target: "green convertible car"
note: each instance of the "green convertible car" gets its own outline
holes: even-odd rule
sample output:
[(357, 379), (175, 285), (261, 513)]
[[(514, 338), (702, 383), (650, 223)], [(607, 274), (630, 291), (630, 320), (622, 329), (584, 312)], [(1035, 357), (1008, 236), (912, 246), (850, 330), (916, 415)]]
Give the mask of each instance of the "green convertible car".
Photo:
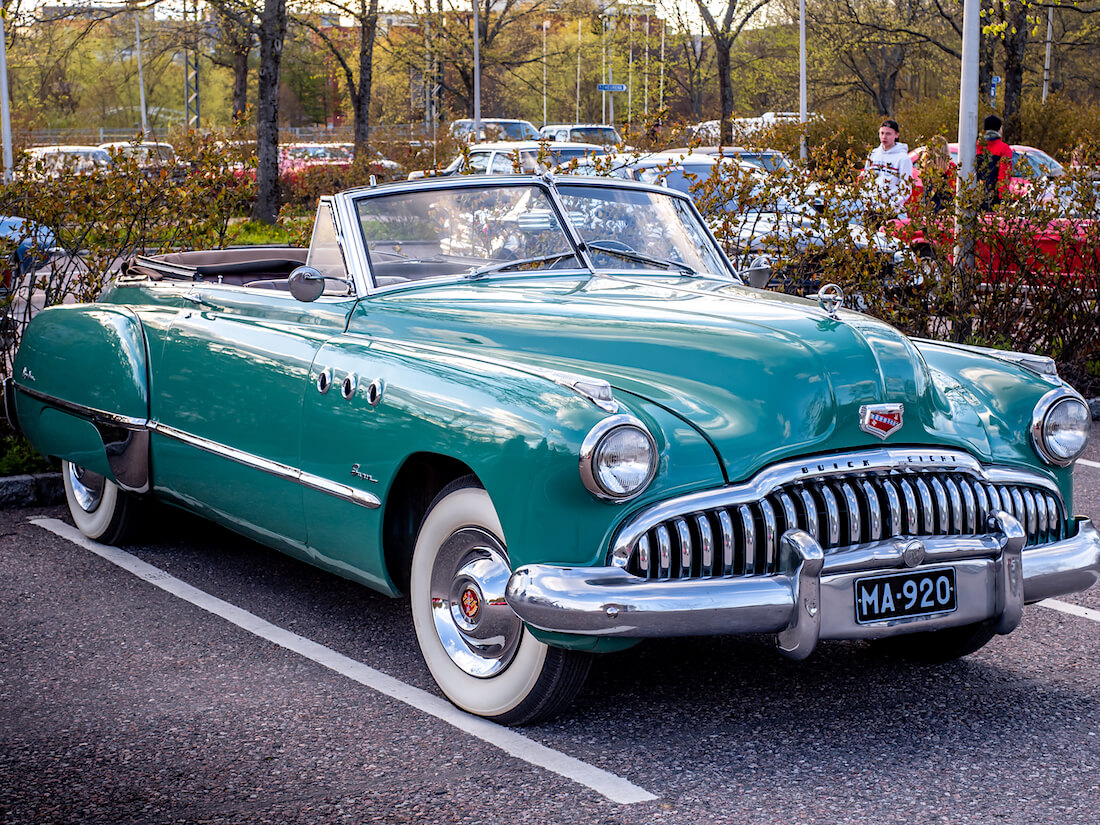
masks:
[(580, 689), (593, 653), (623, 650), (644, 637), (771, 633), (781, 654), (803, 659), (821, 639), (868, 640), (907, 656), (944, 659), (964, 655), (1019, 625), (1024, 604), (1089, 587), (1100, 577), (1100, 538), (1090, 520), (1074, 516), (1070, 466), (1087, 444), (1088, 407), (1045, 358), (911, 339), (879, 321), (844, 309), (841, 290), (825, 286), (814, 301), (754, 290), (743, 284), (687, 197), (664, 188), (618, 180), (547, 176), (432, 179), (351, 190), (321, 201), (310, 248), (202, 251), (130, 259), (96, 304), (55, 306), (38, 314), (27, 330), (4, 394), (9, 415), (40, 452), (60, 458), (71, 516), (87, 537), (121, 543), (149, 498), (172, 503), (301, 559), (391, 595), (408, 593), (419, 648), (439, 688), (457, 707), (510, 725), (559, 712)]

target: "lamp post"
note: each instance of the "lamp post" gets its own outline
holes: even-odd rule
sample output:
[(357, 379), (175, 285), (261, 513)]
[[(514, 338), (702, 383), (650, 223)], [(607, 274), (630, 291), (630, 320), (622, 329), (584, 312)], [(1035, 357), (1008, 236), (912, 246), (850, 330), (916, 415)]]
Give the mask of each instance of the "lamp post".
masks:
[[(958, 132), (958, 168), (956, 186), (957, 196), (968, 190), (965, 185), (974, 179), (977, 132), (978, 98), (978, 72), (980, 41), (980, 0), (964, 0)], [(973, 265), (974, 240), (967, 229), (972, 208), (963, 203), (963, 197), (956, 197), (957, 206), (955, 221), (956, 231), (955, 262), (970, 270)]]
[(548, 20), (542, 20), (542, 61), (543, 79), (542, 102), (542, 126), (547, 126), (547, 43), (546, 39), (547, 35), (547, 30), (550, 24)]
[(138, 75), (141, 124), (142, 134), (148, 133), (147, 112), (143, 78), (140, 25), (140, 10), (135, 4), (135, 24), (136, 40), (135, 38)]
[(1048, 11), (1047, 32), (1045, 54), (1042, 93), (1041, 103), (1046, 104), (1048, 93), (1052, 51), (1053, 23), (1053, 16), (1054, 6), (1049, 6)]
[(10, 116), (10, 108), (6, 51), (6, 14), (0, 16), (0, 131), (2, 131), (3, 151), (3, 162), (4, 166), (3, 179), (6, 184), (12, 181), (14, 165)]
[(579, 18), (577, 22), (578, 28), (577, 63), (576, 76), (576, 93), (575, 116), (574, 122), (580, 123), (579, 111), (580, 105), (581, 60), (582, 42), (582, 22)]
[(807, 91), (806, 68), (806, 43), (805, 20), (805, 0), (800, 0), (799, 39), (799, 100), (800, 136), (800, 157), (803, 162), (807, 161), (808, 153), (806, 134), (807, 125)]

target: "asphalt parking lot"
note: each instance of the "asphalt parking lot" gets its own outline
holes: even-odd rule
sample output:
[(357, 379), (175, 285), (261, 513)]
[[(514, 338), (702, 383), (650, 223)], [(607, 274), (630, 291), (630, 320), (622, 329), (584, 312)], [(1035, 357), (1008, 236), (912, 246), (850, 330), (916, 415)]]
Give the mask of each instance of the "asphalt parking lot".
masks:
[[(436, 691), (417, 652), (405, 601), (388, 599), (179, 513), (164, 511), (145, 542), (103, 555), (66, 537), (64, 507), (0, 511), (0, 702), (0, 823), (523, 823), (1057, 823), (1095, 825), (1100, 815), (1100, 587), (1060, 600), (1071, 607), (1030, 605), (1020, 628), (960, 662), (931, 667), (898, 662), (861, 643), (825, 643), (802, 664), (780, 659), (762, 637), (660, 641), (600, 659), (572, 712), (550, 723), (511, 732), (452, 713)], [(1100, 436), (1095, 435), (1077, 475), (1076, 512), (1100, 518)]]

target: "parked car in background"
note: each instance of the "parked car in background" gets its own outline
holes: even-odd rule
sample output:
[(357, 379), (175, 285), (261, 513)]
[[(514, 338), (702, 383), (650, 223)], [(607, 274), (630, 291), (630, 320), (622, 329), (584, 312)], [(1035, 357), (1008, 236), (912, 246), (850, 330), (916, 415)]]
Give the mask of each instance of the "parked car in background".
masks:
[(468, 151), (455, 158), (445, 167), (437, 172), (425, 171), (415, 171), (409, 174), (409, 180), (432, 176), (446, 176), (460, 174), (509, 174), (551, 170), (559, 165), (607, 154), (606, 148), (597, 144), (570, 142), (552, 142), (544, 141), (513, 141), (477, 144), (470, 147)]
[[(465, 711), (508, 724), (531, 722), (562, 711), (582, 687), (593, 653), (613, 653), (650, 638), (767, 633), (783, 656), (804, 660), (826, 639), (878, 642), (885, 653), (939, 662), (965, 655), (1019, 626), (1025, 604), (1089, 588), (1100, 578), (1100, 536), (1089, 518), (1073, 515), (1073, 467), (1089, 438), (1089, 407), (1044, 358), (909, 338), (878, 320), (849, 311), (835, 286), (811, 301), (745, 287), (686, 194), (610, 177), (510, 176), (436, 178), (357, 189), (322, 198), (309, 249), (235, 249), (176, 253), (130, 260), (97, 303), (49, 307), (31, 319), (3, 392), (19, 427), (36, 449), (60, 459), (70, 514), (86, 537), (109, 544), (121, 541), (150, 499), (163, 501), (388, 595), (409, 594), (414, 632), (428, 670), (444, 695)], [(596, 701), (617, 704), (613, 678)]]
[(540, 136), (545, 139), (562, 142), (579, 142), (596, 144), (606, 146), (615, 146), (622, 143), (622, 139), (618, 132), (613, 126), (602, 124), (551, 124), (540, 128)]
[(450, 122), (450, 133), (456, 139), (472, 143), (478, 143), (486, 141), (509, 141), (538, 140), (540, 136), (538, 130), (528, 120), (496, 118), (482, 118), (480, 122), (480, 132), (475, 135), (475, 123), (473, 119), (458, 119)]
[(0, 251), (3, 262), (0, 271), (0, 300), (6, 298), (18, 285), (21, 278), (46, 264), (57, 251), (58, 243), (55, 235), (49, 228), (20, 217), (12, 216), (0, 216)]
[(52, 145), (33, 147), (24, 150), (29, 162), (25, 172), (33, 177), (55, 178), (64, 173), (75, 174), (88, 174), (107, 169), (111, 166), (111, 158), (105, 150), (97, 146), (83, 145)]
[(188, 173), (188, 167), (178, 161), (174, 147), (170, 143), (142, 141), (138, 143), (127, 141), (101, 143), (99, 147), (107, 152), (113, 160), (120, 158), (131, 158), (147, 176), (165, 175), (174, 180), (182, 180)]
[[(341, 142), (325, 143), (311, 142), (289, 143), (280, 147), (279, 160), (280, 175), (285, 181), (293, 183), (304, 170), (321, 168), (340, 169), (350, 168), (355, 158), (355, 148), (353, 143)], [(390, 180), (404, 176), (404, 168), (398, 163), (386, 158), (379, 151), (371, 149), (369, 164), (371, 172), (381, 180)]]
[(792, 168), (792, 163), (786, 154), (779, 150), (761, 149), (754, 149), (737, 146), (726, 147), (718, 146), (700, 146), (688, 148), (673, 149), (668, 152), (676, 152), (691, 153), (699, 155), (714, 155), (718, 154), (753, 166), (767, 172), (787, 170)]

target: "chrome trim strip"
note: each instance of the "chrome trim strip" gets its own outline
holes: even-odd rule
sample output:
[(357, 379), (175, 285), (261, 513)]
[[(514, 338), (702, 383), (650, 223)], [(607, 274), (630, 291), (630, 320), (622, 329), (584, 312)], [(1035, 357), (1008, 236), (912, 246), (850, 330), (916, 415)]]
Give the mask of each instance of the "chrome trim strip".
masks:
[(785, 524), (784, 531), (799, 528), (799, 524), (796, 510), (793, 501), (787, 493), (784, 492), (779, 496), (781, 505), (783, 509)]
[(683, 518), (674, 520), (680, 547), (680, 578), (687, 578), (691, 576), (691, 570), (693, 559), (693, 545), (687, 523)]
[(158, 422), (149, 422), (149, 430), (204, 451), (266, 473), (371, 509), (380, 508), (381, 500), (373, 494), (358, 490), (348, 485), (333, 481), (278, 462), (263, 458), (186, 432)]
[(919, 529), (918, 510), (916, 496), (909, 479), (902, 478), (900, 484), (905, 500), (908, 532), (915, 535)]
[(749, 575), (755, 571), (754, 563), (756, 554), (756, 536), (755, 523), (751, 511), (747, 505), (739, 506), (739, 512), (745, 537), (745, 555), (742, 561), (742, 572)]
[(882, 536), (881, 509), (879, 505), (877, 493), (867, 480), (863, 480), (861, 485), (868, 508), (870, 527), (870, 534), (869, 539), (872, 541), (879, 541)]
[(663, 580), (669, 579), (671, 574), (671, 542), (670, 535), (666, 527), (662, 524), (656, 531), (658, 550), (659, 577)]
[(839, 544), (840, 529), (839, 508), (838, 502), (835, 494), (831, 487), (826, 484), (822, 484), (822, 495), (825, 501), (828, 525), (828, 546), (835, 546)]
[(847, 505), (848, 513), (848, 523), (849, 531), (847, 544), (857, 544), (862, 541), (861, 528), (861, 519), (860, 506), (854, 490), (848, 482), (843, 482), (841, 488)]
[(146, 418), (138, 418), (110, 412), (64, 400), (25, 386), (13, 381), (14, 388), (30, 397), (58, 408), (90, 419), (95, 423), (103, 423), (127, 429), (139, 430), (148, 428), (150, 421)]
[(808, 531), (815, 540), (820, 542), (820, 527), (817, 507), (813, 497), (809, 490), (804, 488), (800, 491), (807, 518), (807, 523)]
[(951, 534), (951, 519), (949, 510), (946, 490), (942, 482), (937, 477), (933, 476), (931, 480), (931, 486), (935, 496), (937, 520), (941, 533), (947, 534)]
[(923, 478), (916, 478), (916, 484), (917, 490), (920, 496), (921, 508), (923, 513), (924, 529), (926, 533), (934, 534), (936, 532), (935, 527), (935, 515), (930, 488)]
[(990, 501), (984, 485), (979, 482), (974, 482), (973, 485), (977, 501), (977, 524), (983, 528), (990, 512)]
[[(956, 450), (922, 451), (900, 447), (883, 447), (870, 450), (849, 452), (784, 461), (763, 469), (755, 476), (744, 482), (717, 489), (706, 490), (659, 502), (641, 510), (625, 522), (614, 541), (611, 555), (615, 564), (627, 565), (632, 548), (640, 535), (657, 524), (689, 513), (724, 507), (736, 507), (743, 504), (754, 504), (779, 487), (799, 481), (830, 480), (841, 474), (889, 475), (893, 471), (930, 471), (950, 469), (966, 472), (988, 483), (1010, 483), (1038, 487), (1060, 499), (1060, 490), (1050, 478), (1025, 470), (1000, 466), (983, 466), (969, 454)], [(936, 533), (930, 491), (919, 477), (916, 484), (925, 505), (926, 533)], [(839, 542), (830, 536), (830, 544), (835, 546)]]
[(714, 565), (714, 547), (712, 531), (709, 521), (704, 513), (696, 516), (696, 524), (700, 537), (700, 544), (701, 572), (704, 577), (712, 574)]
[(888, 501), (890, 523), (889, 524), (889, 530), (892, 535), (900, 534), (904, 532), (901, 527), (901, 501), (896, 487), (893, 482), (888, 479), (883, 482), (883, 488), (885, 489)]
[(648, 533), (639, 539), (638, 548), (638, 552), (639, 564), (643, 572), (648, 575), (650, 568), (650, 543)]
[(976, 533), (977, 516), (976, 511), (976, 500), (969, 479), (962, 479), (959, 485), (961, 489), (964, 509), (966, 517), (965, 531), (969, 533)]
[(765, 525), (764, 538), (764, 570), (772, 570), (776, 558), (777, 542), (779, 536), (777, 530), (777, 523), (774, 509), (768, 499), (762, 499), (759, 504)]
[(733, 575), (734, 553), (735, 541), (733, 523), (727, 511), (721, 510), (719, 513), (719, 524), (722, 537), (722, 571), (723, 575)]
[(945, 485), (947, 489), (951, 510), (951, 517), (952, 527), (951, 532), (958, 533), (964, 533), (964, 521), (961, 494), (954, 480), (949, 477), (945, 480)]

